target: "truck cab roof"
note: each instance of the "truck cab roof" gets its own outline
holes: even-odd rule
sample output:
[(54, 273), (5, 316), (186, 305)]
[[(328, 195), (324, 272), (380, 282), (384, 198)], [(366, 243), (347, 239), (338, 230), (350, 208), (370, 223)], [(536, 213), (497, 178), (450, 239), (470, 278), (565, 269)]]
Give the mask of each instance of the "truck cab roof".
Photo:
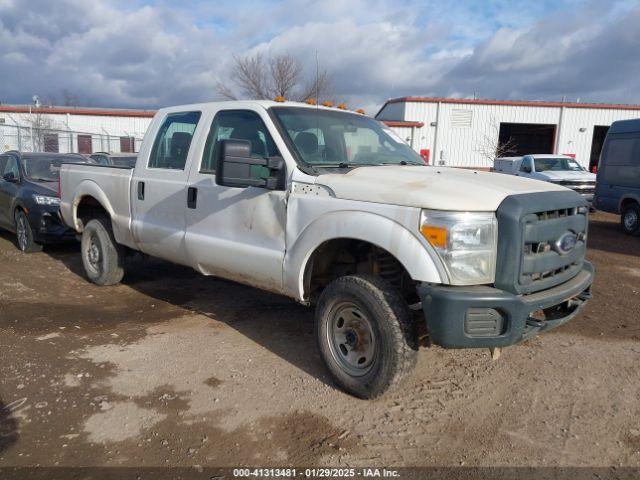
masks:
[(347, 113), (358, 114), (354, 111), (333, 107), (329, 107), (322, 105), (314, 105), (303, 102), (290, 101), (256, 100), (227, 100), (229, 101), (210, 102), (182, 105), (161, 108), (158, 112), (167, 112), (191, 110), (195, 109), (202, 110), (213, 108), (217, 109), (227, 107), (231, 107), (239, 109), (246, 108), (261, 108), (266, 110), (272, 107), (290, 107), (314, 109), (343, 112)]
[(502, 157), (496, 158), (496, 160), (507, 161), (516, 161), (521, 159), (526, 156), (530, 157), (534, 159), (553, 158), (573, 158), (567, 155), (557, 154), (525, 154), (527, 155), (520, 156), (506, 157)]

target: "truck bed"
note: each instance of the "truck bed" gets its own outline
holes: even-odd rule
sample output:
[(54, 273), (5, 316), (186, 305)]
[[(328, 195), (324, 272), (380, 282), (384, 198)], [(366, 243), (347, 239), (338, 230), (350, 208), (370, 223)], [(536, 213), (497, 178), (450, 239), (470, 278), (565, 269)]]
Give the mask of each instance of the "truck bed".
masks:
[(74, 222), (74, 212), (90, 204), (92, 198), (98, 201), (108, 212), (112, 219), (114, 235), (118, 243), (136, 248), (130, 229), (131, 209), (130, 191), (133, 168), (124, 166), (107, 166), (91, 164), (62, 164), (60, 172), (60, 189), (61, 199), (60, 212), (65, 223), (78, 232), (82, 232), (83, 226), (80, 221)]

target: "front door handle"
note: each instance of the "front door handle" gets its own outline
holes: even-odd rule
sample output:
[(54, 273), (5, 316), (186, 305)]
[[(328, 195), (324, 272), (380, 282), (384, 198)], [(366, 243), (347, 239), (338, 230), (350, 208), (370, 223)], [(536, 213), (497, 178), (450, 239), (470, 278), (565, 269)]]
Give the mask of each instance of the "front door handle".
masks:
[(189, 187), (188, 189), (187, 200), (187, 204), (188, 208), (193, 209), (195, 209), (197, 205), (197, 193), (198, 191), (196, 187)]
[(145, 192), (145, 183), (141, 181), (139, 181), (137, 185), (137, 196), (138, 200), (144, 200)]

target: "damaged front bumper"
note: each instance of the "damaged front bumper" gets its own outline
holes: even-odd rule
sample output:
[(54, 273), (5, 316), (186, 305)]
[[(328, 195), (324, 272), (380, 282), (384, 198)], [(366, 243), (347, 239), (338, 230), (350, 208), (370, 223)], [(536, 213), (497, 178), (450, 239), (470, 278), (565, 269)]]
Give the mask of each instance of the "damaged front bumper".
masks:
[(32, 211), (29, 217), (35, 240), (40, 243), (55, 243), (69, 241), (75, 239), (75, 231), (66, 226), (63, 222), (57, 208), (49, 208), (36, 212)]
[(542, 291), (526, 295), (516, 295), (493, 287), (483, 286), (457, 287), (420, 283), (418, 290), (426, 320), (430, 343), (447, 348), (491, 348), (508, 346), (533, 337), (539, 333), (552, 329), (567, 322), (577, 315), (591, 297), (590, 291), (594, 275), (594, 269), (591, 263), (584, 261), (582, 270), (570, 280), (558, 286)]

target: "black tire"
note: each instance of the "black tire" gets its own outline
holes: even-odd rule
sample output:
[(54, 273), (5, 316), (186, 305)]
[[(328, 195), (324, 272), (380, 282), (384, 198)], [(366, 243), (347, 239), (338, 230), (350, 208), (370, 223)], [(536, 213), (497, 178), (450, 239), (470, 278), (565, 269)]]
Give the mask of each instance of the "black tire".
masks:
[(81, 252), (83, 264), (86, 274), (90, 281), (98, 285), (103, 286), (113, 285), (118, 283), (122, 280), (124, 273), (123, 262), (124, 264), (124, 248), (116, 242), (112, 232), (111, 221), (107, 218), (99, 217), (91, 220), (87, 223), (82, 233), (81, 246)]
[(320, 353), (335, 383), (346, 392), (363, 399), (372, 399), (380, 396), (403, 380), (414, 368), (417, 360), (418, 346), (417, 336), (408, 306), (397, 290), (383, 279), (370, 275), (354, 275), (338, 278), (326, 287), (318, 301), (315, 318), (315, 334)]
[(624, 206), (621, 213), (621, 226), (624, 232), (629, 235), (633, 235), (637, 236), (640, 235), (640, 206), (636, 203), (631, 203)]
[(37, 252), (42, 250), (42, 245), (35, 242), (33, 231), (26, 215), (23, 210), (17, 210), (15, 214), (15, 224), (17, 244), (20, 250), (25, 253), (30, 253)]

